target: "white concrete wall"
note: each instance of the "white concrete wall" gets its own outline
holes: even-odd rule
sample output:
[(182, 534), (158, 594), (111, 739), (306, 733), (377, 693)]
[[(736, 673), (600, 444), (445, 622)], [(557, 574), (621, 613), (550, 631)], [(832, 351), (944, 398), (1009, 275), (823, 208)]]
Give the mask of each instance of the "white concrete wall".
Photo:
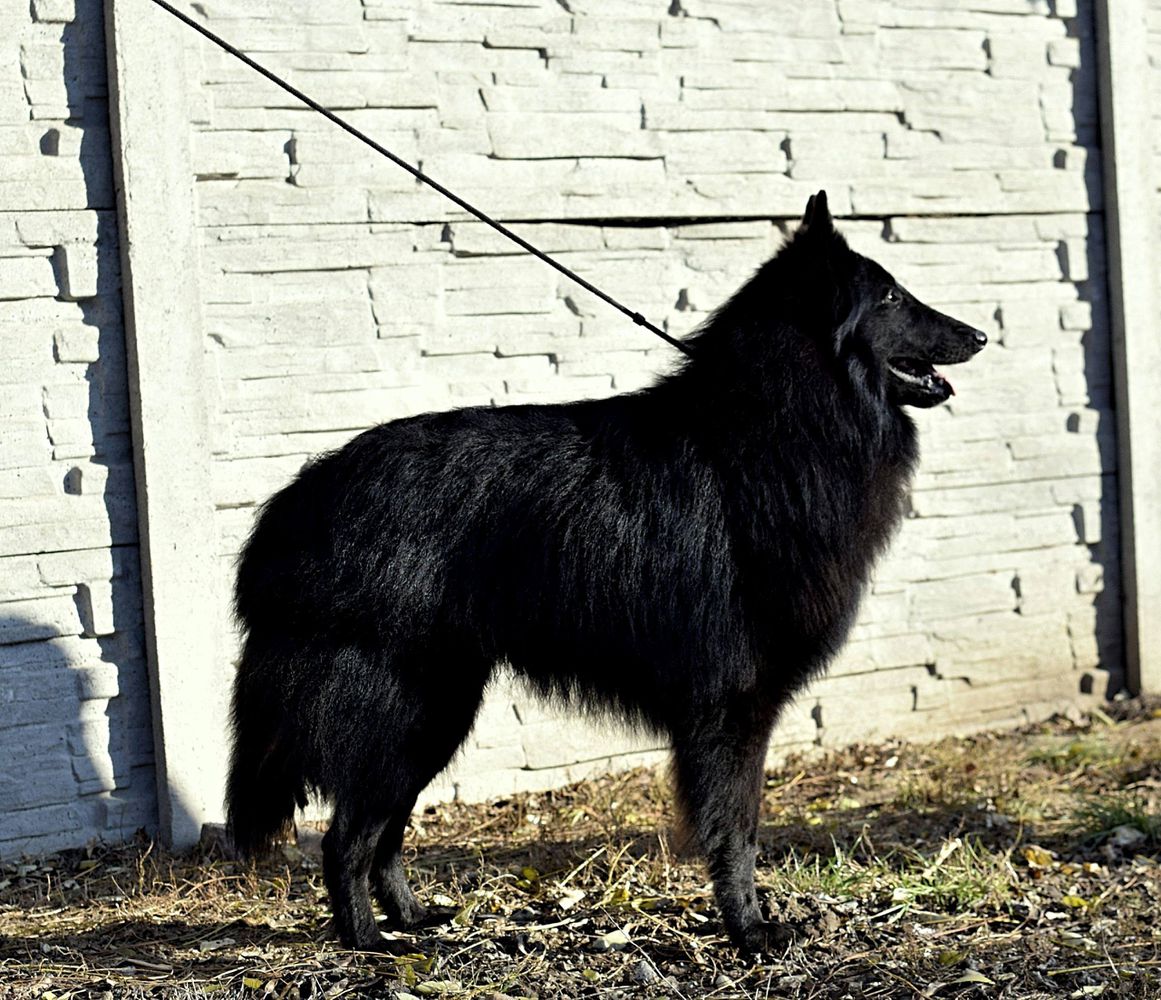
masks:
[(148, 688), (141, 634), (141, 597), (121, 310), (118, 246), (106, 107), (105, 67), (100, 0), (36, 0), (0, 5), (0, 855), (50, 851), (99, 838), (119, 840), (157, 822)]
[[(1041, 0), (514, 0), (506, 6), (409, 0), (205, 0), (211, 26), (672, 332), (687, 332), (776, 249), (812, 191), (825, 186), (855, 245), (878, 258), (919, 294), (989, 331), (993, 345), (953, 379), (960, 394), (947, 406), (922, 415), (924, 455), (908, 518), (840, 663), (787, 714), (775, 751), (895, 734), (927, 736), (1034, 718), (1105, 694), (1121, 685), (1120, 577), (1104, 241), (1090, 0)], [(220, 767), (234, 636), (226, 614), (233, 557), (259, 503), (312, 455), (379, 421), (429, 408), (609, 394), (640, 385), (672, 360), (671, 350), (456, 210), (190, 33), (184, 67), (192, 119), (136, 132), (140, 143), (190, 135), (200, 248), (199, 280), (212, 456), (210, 532), (217, 539), (216, 634), (225, 653), (212, 665), (167, 654), (166, 672), (198, 687), (210, 721), (175, 708), (161, 729)], [(119, 838), (157, 822), (118, 253), (100, 0), (34, 0), (0, 7), (0, 594), (0, 856)], [(658, 758), (629, 737), (573, 725), (500, 685), (458, 765), (430, 793), (471, 797), (555, 783), (615, 763)], [(204, 774), (189, 801), (189, 816), (217, 811), (221, 781)], [(135, 281), (182, 282), (182, 276), (129, 252)], [(131, 389), (158, 397), (157, 373), (146, 365)], [(1152, 0), (1154, 54), (1161, 38), (1161, 0)], [(165, 18), (147, 3), (122, 17)], [(1153, 84), (1161, 91), (1161, 55), (1154, 55)]]
[[(878, 258), (919, 294), (989, 331), (993, 346), (953, 378), (959, 394), (949, 406), (922, 415), (924, 456), (908, 519), (839, 664), (788, 712), (776, 748), (903, 734), (925, 736), (1039, 718), (1121, 685), (1115, 464), (1090, 3), (1071, 0), (809, 0), (518, 0), (509, 6), (391, 0), (204, 3), (211, 26), (441, 180), (670, 330), (689, 331), (775, 249), (810, 192), (825, 186), (855, 245)], [(602, 395), (640, 385), (672, 359), (670, 350), (453, 208), (192, 34), (188, 48), (202, 261), (223, 637), (232, 561), (257, 504), (312, 455), (376, 422), (430, 408)], [(641, 744), (568, 726), (507, 688), (496, 691), (459, 766), (433, 792), (471, 796), (559, 782)], [(224, 659), (216, 683), (227, 689), (232, 669)]]
[[(1161, 213), (1161, 0), (1148, 0), (1148, 48), (1150, 72), (1150, 105), (1152, 121), (1153, 176), (1155, 181), (1155, 189), (1158, 196), (1157, 209)], [(1161, 216), (1158, 216), (1158, 230), (1161, 231)]]
[(1152, 210), (1155, 220), (1155, 231), (1161, 235), (1161, 0), (1148, 0), (1149, 105), (1151, 114), (1152, 158), (1152, 169), (1153, 189), (1155, 198)]

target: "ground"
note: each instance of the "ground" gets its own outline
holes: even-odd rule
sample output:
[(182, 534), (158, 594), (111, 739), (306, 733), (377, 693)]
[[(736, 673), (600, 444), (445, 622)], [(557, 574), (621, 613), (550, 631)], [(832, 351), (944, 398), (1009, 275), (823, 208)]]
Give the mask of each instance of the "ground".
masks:
[(415, 816), (408, 840), (410, 874), (425, 901), (447, 908), (447, 921), (419, 934), (387, 933), (384, 954), (350, 953), (328, 937), (328, 909), (312, 833), (256, 869), (224, 858), (216, 847), (177, 857), (144, 840), (126, 847), (98, 847), (0, 868), (0, 997), (58, 1000), (83, 997), (246, 998), (285, 1000), (350, 997), (609, 998), (922, 998), (1161, 997), (1161, 863), (1161, 711), (1136, 703), (1077, 723), (1059, 720), (1035, 728), (921, 745), (895, 742), (793, 761), (767, 776), (758, 882), (773, 914), (796, 925), (799, 941), (783, 954), (743, 958), (723, 938), (702, 865), (675, 849), (672, 797), (663, 771), (636, 771), (545, 793), (474, 805), (443, 805)]

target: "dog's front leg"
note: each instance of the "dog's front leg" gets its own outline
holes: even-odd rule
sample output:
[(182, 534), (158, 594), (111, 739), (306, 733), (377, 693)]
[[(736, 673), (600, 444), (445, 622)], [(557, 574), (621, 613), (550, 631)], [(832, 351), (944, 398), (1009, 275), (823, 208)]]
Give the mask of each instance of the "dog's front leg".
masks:
[(674, 735), (675, 771), (679, 796), (690, 834), (707, 859), (716, 898), (728, 935), (736, 946), (748, 952), (782, 950), (792, 938), (792, 933), (782, 925), (762, 919), (754, 882), (758, 817), (766, 751), (774, 714), (754, 705), (736, 705), (726, 710), (714, 708), (695, 715)]

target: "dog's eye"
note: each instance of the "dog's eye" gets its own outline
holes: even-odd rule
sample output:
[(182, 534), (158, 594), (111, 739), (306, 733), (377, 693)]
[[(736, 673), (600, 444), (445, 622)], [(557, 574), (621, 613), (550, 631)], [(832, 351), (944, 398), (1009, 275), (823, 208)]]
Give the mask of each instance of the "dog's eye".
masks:
[(901, 297), (899, 292), (896, 288), (892, 287), (886, 290), (883, 296), (883, 304), (894, 305), (901, 301)]

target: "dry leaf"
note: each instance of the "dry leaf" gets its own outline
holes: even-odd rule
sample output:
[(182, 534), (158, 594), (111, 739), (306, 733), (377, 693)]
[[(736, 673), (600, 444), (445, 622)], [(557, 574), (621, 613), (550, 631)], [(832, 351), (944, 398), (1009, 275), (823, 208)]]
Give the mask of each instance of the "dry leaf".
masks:
[(1034, 868), (1048, 868), (1052, 867), (1054, 860), (1053, 854), (1045, 849), (1036, 845), (1029, 845), (1023, 849), (1023, 855), (1028, 864)]

